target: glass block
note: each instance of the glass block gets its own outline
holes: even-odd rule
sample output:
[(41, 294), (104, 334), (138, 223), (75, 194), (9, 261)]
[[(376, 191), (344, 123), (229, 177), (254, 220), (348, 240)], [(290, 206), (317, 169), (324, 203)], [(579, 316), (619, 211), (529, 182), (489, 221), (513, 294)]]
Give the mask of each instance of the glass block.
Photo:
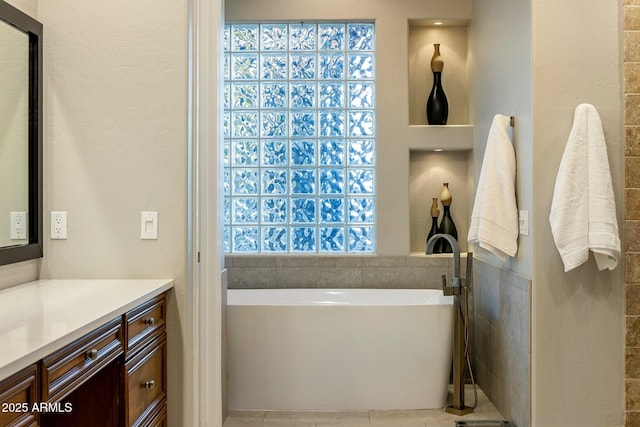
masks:
[(375, 27), (373, 23), (334, 23), (326, 21), (318, 24), (293, 23), (233, 24), (224, 26), (223, 147), (223, 210), (225, 251), (255, 253), (319, 252), (330, 253), (370, 253), (374, 251), (375, 189)]
[(262, 223), (287, 223), (287, 214), (288, 206), (286, 198), (262, 198)]
[(319, 55), (319, 79), (344, 79), (345, 75), (345, 59), (344, 54), (338, 53), (333, 53), (329, 54), (323, 54)]
[(316, 252), (316, 231), (315, 227), (291, 227), (291, 252)]
[(262, 193), (265, 194), (287, 194), (287, 169), (263, 169), (261, 177)]
[(319, 106), (322, 108), (344, 108), (345, 104), (344, 99), (344, 83), (328, 83), (320, 82), (319, 85)]
[(291, 194), (314, 194), (316, 186), (315, 181), (315, 170), (311, 169), (291, 169)]
[(291, 140), (291, 165), (315, 165), (315, 141), (311, 140)]
[(224, 170), (223, 173), (223, 195), (226, 196), (230, 195), (230, 171), (228, 170)]
[(287, 84), (271, 84), (263, 83), (261, 86), (261, 104), (262, 108), (286, 108), (287, 104)]
[(261, 114), (261, 137), (272, 137), (287, 136), (287, 112), (275, 111), (277, 112), (265, 112)]
[(316, 58), (315, 54), (291, 54), (290, 57), (290, 79), (314, 79), (316, 76)]
[(232, 101), (233, 108), (239, 109), (256, 108), (258, 107), (258, 88), (257, 83), (234, 83), (232, 86), (232, 95), (233, 103)]
[(374, 36), (374, 24), (366, 23), (347, 23), (348, 39), (348, 50), (373, 50), (375, 45), (374, 44), (375, 39)]
[(233, 242), (232, 244), (233, 252), (238, 253), (254, 253), (258, 252), (258, 227), (251, 227), (239, 226), (237, 227), (232, 227), (232, 236)]
[(232, 78), (236, 80), (256, 80), (258, 76), (258, 54), (232, 54)]
[(223, 136), (225, 137), (229, 137), (230, 135), (230, 115), (228, 112), (224, 112), (223, 115)]
[(232, 191), (232, 195), (258, 194), (258, 173), (257, 169), (234, 169), (233, 172)]
[(291, 198), (291, 223), (314, 223), (316, 218), (315, 213), (315, 205), (316, 201), (312, 198)]
[(373, 54), (363, 53), (348, 53), (349, 69), (349, 73), (348, 75), (350, 79), (372, 79), (374, 76), (374, 58)]
[(223, 166), (227, 168), (230, 164), (231, 154), (231, 145), (230, 140), (226, 139), (224, 139), (223, 144)]
[(343, 198), (332, 198), (330, 199), (320, 199), (319, 204), (320, 211), (319, 215), (319, 219), (321, 223), (344, 223), (345, 219), (344, 215), (345, 211), (345, 202)]
[(234, 112), (232, 118), (233, 116), (233, 137), (258, 137), (257, 127), (258, 129), (258, 117), (257, 113), (252, 111), (253, 112)]
[(319, 169), (319, 186), (320, 194), (343, 194), (345, 185), (345, 169)]
[(340, 227), (320, 227), (320, 233), (319, 252), (344, 252), (344, 229)]
[(261, 50), (286, 50), (287, 46), (287, 24), (261, 24)]
[(374, 165), (374, 139), (357, 139), (348, 141), (348, 157), (349, 165)]
[(232, 38), (231, 48), (235, 51), (258, 51), (258, 35), (259, 33), (257, 24), (236, 24), (231, 26)]
[(232, 198), (232, 218), (234, 224), (257, 224), (259, 211), (258, 208), (258, 198)]
[(318, 24), (319, 50), (343, 50), (345, 45), (345, 28), (344, 24), (330, 23), (325, 24)]
[(375, 207), (373, 198), (350, 198), (348, 202), (349, 222), (352, 223), (374, 223), (374, 217)]
[(373, 82), (360, 82), (356, 83), (349, 83), (349, 106), (352, 108), (374, 108), (374, 98), (373, 100), (374, 87)]
[(354, 194), (373, 194), (374, 180), (374, 169), (349, 169), (348, 173), (349, 177), (349, 193)]
[(232, 147), (232, 164), (235, 166), (258, 166), (258, 140), (233, 140)]
[(223, 48), (225, 52), (229, 52), (231, 44), (230, 39), (230, 27), (229, 25), (225, 25), (223, 31)]
[(282, 80), (287, 78), (287, 56), (283, 54), (261, 54), (261, 77), (265, 80)]
[(315, 50), (316, 46), (316, 26), (312, 24), (301, 24), (289, 24), (289, 42), (290, 50)]
[(349, 227), (348, 235), (348, 252), (353, 253), (372, 253), (374, 250), (374, 241), (375, 235), (373, 227)]
[(287, 166), (287, 145), (286, 141), (282, 140), (262, 140), (262, 166)]
[(292, 83), (291, 85), (290, 108), (311, 108), (315, 107), (316, 91), (316, 87), (315, 83)]
[(353, 111), (349, 113), (349, 136), (361, 136), (372, 137), (374, 134), (374, 111)]
[(223, 108), (227, 111), (230, 107), (230, 84), (227, 82), (225, 82), (223, 88)]
[(344, 112), (340, 111), (321, 111), (319, 114), (320, 132), (320, 136), (344, 136), (345, 132), (345, 117)]
[(231, 232), (230, 227), (224, 227), (223, 230), (223, 250), (226, 254), (231, 252), (231, 244), (230, 246), (231, 238)]
[(230, 68), (231, 58), (230, 60), (231, 55), (227, 53), (225, 53), (223, 59), (223, 76), (224, 80), (229, 80), (231, 77)]
[(344, 151), (344, 141), (340, 140), (320, 140), (320, 164), (325, 165), (343, 165), (345, 156)]
[(315, 136), (316, 128), (316, 121), (315, 114), (310, 112), (299, 112), (290, 114), (291, 120), (291, 136), (300, 136), (304, 137), (309, 136)]
[(262, 227), (262, 252), (287, 252), (287, 231), (286, 227)]
[(230, 197), (224, 197), (223, 200), (223, 223), (226, 224), (230, 224), (231, 220), (231, 202)]

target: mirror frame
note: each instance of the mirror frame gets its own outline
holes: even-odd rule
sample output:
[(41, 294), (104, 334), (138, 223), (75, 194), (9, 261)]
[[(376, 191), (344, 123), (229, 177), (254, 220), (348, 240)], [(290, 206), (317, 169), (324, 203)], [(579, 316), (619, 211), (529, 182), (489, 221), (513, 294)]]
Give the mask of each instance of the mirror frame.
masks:
[(29, 76), (28, 163), (28, 244), (0, 247), (0, 265), (4, 265), (43, 257), (43, 92), (43, 27), (41, 23), (4, 1), (0, 0), (0, 20), (27, 34), (29, 38)]

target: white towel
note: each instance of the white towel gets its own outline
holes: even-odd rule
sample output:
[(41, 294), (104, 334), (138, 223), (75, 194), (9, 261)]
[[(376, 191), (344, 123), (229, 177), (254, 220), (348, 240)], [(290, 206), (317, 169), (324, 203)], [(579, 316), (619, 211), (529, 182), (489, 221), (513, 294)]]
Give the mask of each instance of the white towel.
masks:
[(621, 250), (616, 215), (616, 208), (607, 153), (607, 148), (600, 118), (595, 107), (589, 104), (581, 104), (576, 107), (573, 124), (561, 161), (556, 181), (549, 219), (554, 240), (564, 264), (565, 272), (577, 267), (587, 261), (590, 249), (594, 254), (598, 269), (614, 269), (617, 265)]
[(477, 245), (493, 254), (503, 261), (509, 256), (514, 256), (518, 248), (517, 241), (519, 229), (517, 207), (515, 193), (516, 164), (515, 153), (508, 132), (510, 124), (510, 117), (498, 114), (494, 118), (489, 132), (479, 180), (473, 207), (468, 237), (468, 242)]

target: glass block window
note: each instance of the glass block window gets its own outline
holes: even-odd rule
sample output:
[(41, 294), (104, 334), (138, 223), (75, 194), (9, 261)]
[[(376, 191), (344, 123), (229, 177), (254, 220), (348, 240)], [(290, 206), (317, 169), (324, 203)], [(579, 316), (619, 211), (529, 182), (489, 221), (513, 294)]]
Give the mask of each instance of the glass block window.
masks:
[(375, 249), (375, 29), (373, 23), (353, 22), (233, 24), (225, 26), (224, 49), (224, 235), (225, 251), (231, 253), (373, 253)]

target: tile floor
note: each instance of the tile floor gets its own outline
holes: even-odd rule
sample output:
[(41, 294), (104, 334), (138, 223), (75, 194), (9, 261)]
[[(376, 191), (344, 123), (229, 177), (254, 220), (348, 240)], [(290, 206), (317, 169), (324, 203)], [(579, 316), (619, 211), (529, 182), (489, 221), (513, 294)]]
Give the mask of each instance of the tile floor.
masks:
[[(483, 392), (478, 388), (478, 405), (474, 412), (465, 416), (461, 417), (446, 413), (444, 409), (430, 410), (378, 410), (346, 411), (230, 411), (223, 427), (334, 427), (338, 426), (347, 427), (365, 427), (369, 426), (384, 427), (455, 427), (455, 420), (498, 420), (503, 418)], [(471, 387), (467, 386), (465, 393), (465, 401), (468, 405), (473, 403), (473, 392)]]

